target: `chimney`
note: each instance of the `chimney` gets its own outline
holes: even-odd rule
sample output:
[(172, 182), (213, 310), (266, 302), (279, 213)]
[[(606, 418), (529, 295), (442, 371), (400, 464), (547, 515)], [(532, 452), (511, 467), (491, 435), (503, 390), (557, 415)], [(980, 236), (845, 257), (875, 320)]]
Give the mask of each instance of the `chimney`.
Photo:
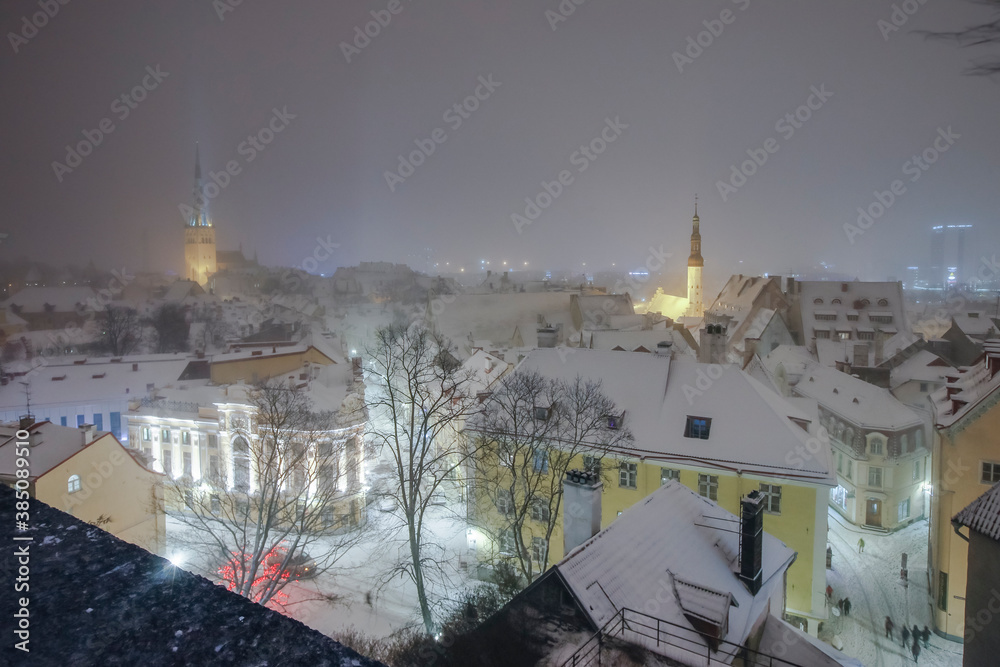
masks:
[(597, 474), (574, 469), (566, 472), (563, 483), (564, 494), (563, 509), (564, 555), (585, 542), (598, 533), (601, 528), (601, 516), (603, 484)]
[(853, 366), (861, 368), (868, 366), (868, 362), (869, 356), (867, 343), (854, 344), (853, 351)]
[(35, 420), (34, 415), (27, 414), (21, 416), (19, 420), (19, 430), (26, 430), (35, 424)]
[(717, 364), (724, 364), (727, 360), (727, 355), (726, 351), (728, 340), (726, 331), (726, 327), (721, 324), (709, 324), (699, 331), (699, 343), (698, 360), (700, 363)]
[(95, 440), (96, 429), (93, 424), (81, 424), (78, 428), (82, 437), (82, 446), (86, 446)]
[(739, 578), (748, 588), (752, 595), (757, 595), (762, 585), (762, 557), (764, 496), (755, 490), (741, 500), (740, 539), (740, 571)]

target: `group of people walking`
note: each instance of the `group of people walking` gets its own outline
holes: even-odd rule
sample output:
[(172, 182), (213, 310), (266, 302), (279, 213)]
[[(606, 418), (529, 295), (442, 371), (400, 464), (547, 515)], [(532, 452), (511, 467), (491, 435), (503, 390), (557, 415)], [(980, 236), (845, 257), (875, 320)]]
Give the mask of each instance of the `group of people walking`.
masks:
[[(914, 624), (911, 629), (904, 624), (901, 631), (902, 648), (907, 648), (908, 643), (915, 662), (917, 662), (921, 651), (921, 641), (924, 648), (929, 647), (930, 629), (925, 625), (922, 631)], [(885, 621), (885, 627), (886, 637), (890, 639), (894, 639), (893, 632), (896, 627), (891, 618), (892, 617), (886, 616)]]

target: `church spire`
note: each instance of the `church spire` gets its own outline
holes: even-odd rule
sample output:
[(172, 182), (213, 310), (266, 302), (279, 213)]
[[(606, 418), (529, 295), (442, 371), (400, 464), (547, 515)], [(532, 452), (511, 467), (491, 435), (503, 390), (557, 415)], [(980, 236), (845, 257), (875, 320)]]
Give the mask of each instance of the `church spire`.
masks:
[(700, 220), (697, 209), (698, 200), (696, 194), (695, 199), (695, 210), (692, 222), (691, 247), (691, 252), (688, 263), (688, 267), (703, 267), (704, 263), (701, 252)]
[(196, 227), (210, 227), (211, 223), (208, 214), (208, 201), (204, 193), (204, 189), (200, 161), (200, 150), (198, 142), (196, 142), (196, 152), (193, 197), (194, 202), (193, 211), (189, 226)]

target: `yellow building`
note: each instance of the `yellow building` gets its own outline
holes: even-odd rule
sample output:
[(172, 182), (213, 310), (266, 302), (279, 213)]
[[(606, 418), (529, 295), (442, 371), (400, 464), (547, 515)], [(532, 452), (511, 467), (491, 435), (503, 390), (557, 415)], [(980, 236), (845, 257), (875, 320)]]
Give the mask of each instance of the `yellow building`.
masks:
[(95, 525), (122, 539), (161, 555), (165, 552), (165, 516), (162, 510), (163, 502), (162, 476), (144, 467), (111, 433), (95, 431), (91, 424), (73, 428), (42, 422), (37, 424), (7, 425), (0, 427), (0, 435), (5, 440), (0, 446), (0, 481), (15, 488), (22, 476), (17, 473), (27, 463), (29, 492), (32, 497)]
[[(604, 479), (601, 525), (606, 527), (625, 510), (673, 479), (738, 515), (741, 498), (756, 489), (766, 496), (765, 530), (798, 553), (788, 573), (787, 615), (803, 622), (814, 635), (819, 620), (825, 619), (825, 554), (827, 538), (827, 498), (835, 484), (829, 442), (807, 416), (738, 368), (671, 359), (666, 355), (611, 351), (539, 349), (531, 352), (517, 370), (537, 371), (546, 377), (571, 380), (578, 376), (602, 380), (602, 390), (624, 414), (608, 428), (628, 428), (635, 438), (631, 448), (605, 453), (600, 461), (580, 454), (567, 467), (591, 470), (600, 465)], [(545, 555), (539, 571), (563, 558), (562, 520), (556, 518), (555, 530), (546, 544), (536, 543), (537, 534), (525, 538), (533, 552)], [(505, 508), (483, 508), (480, 499), (473, 510), (477, 519), (495, 524)], [(477, 552), (484, 556), (501, 549), (496, 544), (477, 544), (483, 537), (475, 534)]]
[[(946, 386), (931, 394), (936, 432), (933, 445), (929, 534), (928, 567), (932, 578), (930, 592), (936, 633), (961, 642), (966, 633), (966, 610), (965, 599), (967, 587), (968, 543), (954, 532), (951, 519), (1000, 480), (1000, 354), (1000, 340), (991, 340), (984, 344), (985, 354), (972, 366), (949, 375)], [(979, 610), (969, 610), (970, 616)]]
[(240, 382), (255, 383), (288, 374), (299, 380), (305, 381), (313, 378), (320, 368), (337, 363), (331, 356), (311, 344), (301, 344), (285, 345), (268, 344), (239, 346), (228, 353), (213, 355), (210, 364), (210, 379), (216, 385), (233, 384)]

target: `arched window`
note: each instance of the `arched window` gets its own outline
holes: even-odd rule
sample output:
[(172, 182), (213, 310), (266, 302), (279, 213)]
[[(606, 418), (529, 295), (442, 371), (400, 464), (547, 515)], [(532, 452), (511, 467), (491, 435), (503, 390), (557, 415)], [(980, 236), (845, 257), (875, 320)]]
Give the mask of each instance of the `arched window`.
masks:
[(822, 305), (823, 303), (823, 299), (818, 297), (814, 299), (813, 303), (816, 305)]
[(234, 488), (238, 491), (244, 492), (249, 491), (250, 476), (249, 461), (249, 446), (247, 441), (242, 436), (238, 436), (232, 440), (234, 472)]
[(73, 493), (77, 492), (81, 490), (81, 478), (77, 475), (73, 474), (68, 479), (68, 492)]
[(839, 298), (834, 298), (833, 300), (832, 298), (831, 304), (838, 305), (842, 304), (842, 300)]
[(923, 430), (918, 430), (914, 432), (916, 448), (920, 448), (923, 447)]
[(882, 298), (878, 300), (878, 306), (883, 307), (885, 307), (889, 305), (889, 303), (887, 299)]
[(842, 442), (849, 447), (853, 447), (853, 443), (854, 433), (853, 428), (848, 427), (844, 432)]

